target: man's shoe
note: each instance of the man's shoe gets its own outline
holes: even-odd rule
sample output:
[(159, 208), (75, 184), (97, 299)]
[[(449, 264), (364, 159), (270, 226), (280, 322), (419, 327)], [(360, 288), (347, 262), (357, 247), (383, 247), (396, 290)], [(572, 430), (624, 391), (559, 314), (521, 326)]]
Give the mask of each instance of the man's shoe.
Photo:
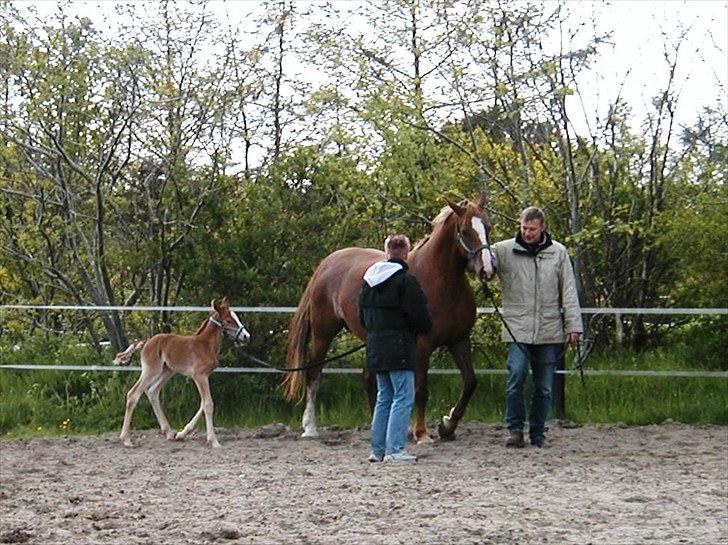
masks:
[(531, 445), (536, 447), (539, 448), (543, 448), (545, 444), (545, 437), (543, 436), (535, 436), (537, 437), (532, 437), (530, 440)]
[(508, 448), (524, 448), (525, 444), (522, 432), (511, 432), (506, 442), (505, 446)]
[(378, 455), (372, 452), (368, 457), (368, 461), (373, 463), (382, 461), (384, 457), (383, 455)]
[(391, 454), (384, 456), (384, 462), (413, 463), (417, 461), (417, 456), (409, 453), (406, 451), (399, 451), (401, 452)]

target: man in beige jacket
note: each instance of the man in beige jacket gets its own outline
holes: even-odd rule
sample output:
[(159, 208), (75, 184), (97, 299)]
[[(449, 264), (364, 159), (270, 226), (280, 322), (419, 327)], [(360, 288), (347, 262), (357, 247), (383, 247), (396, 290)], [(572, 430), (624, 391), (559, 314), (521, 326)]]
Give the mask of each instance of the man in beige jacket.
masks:
[(525, 446), (523, 431), (526, 415), (524, 385), (530, 365), (534, 379), (534, 385), (529, 416), (529, 436), (531, 445), (541, 447), (545, 444), (546, 421), (551, 407), (553, 378), (557, 363), (563, 353), (564, 341), (574, 344), (580, 339), (583, 328), (573, 269), (566, 248), (547, 234), (544, 212), (536, 207), (527, 207), (521, 214), (519, 231), (515, 238), (495, 243), (492, 248), (498, 276), (501, 282), (504, 325), (502, 339), (509, 343), (507, 364), (508, 370), (506, 401), (506, 418), (509, 434), (506, 446), (520, 448)]

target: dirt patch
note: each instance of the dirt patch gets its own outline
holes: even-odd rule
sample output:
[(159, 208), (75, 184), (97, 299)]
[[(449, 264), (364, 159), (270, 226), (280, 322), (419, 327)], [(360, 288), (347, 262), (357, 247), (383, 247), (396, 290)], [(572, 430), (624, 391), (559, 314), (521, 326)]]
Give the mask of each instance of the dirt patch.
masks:
[(655, 544), (711, 544), (728, 543), (728, 427), (669, 424), (641, 427), (610, 425), (575, 427), (552, 424), (548, 448), (504, 449), (505, 432), (500, 425), (466, 423), (459, 429), (457, 441), (411, 446), (421, 461), (409, 466), (367, 462), (368, 430), (324, 429), (320, 440), (304, 440), (279, 423), (257, 429), (218, 430), (222, 448), (214, 451), (204, 444), (204, 432), (183, 442), (168, 442), (154, 431), (133, 432), (134, 448), (123, 448), (116, 435), (1, 441), (0, 446), (0, 543), (55, 544), (255, 544), (259, 543), (374, 544), (498, 544), (502, 543)]

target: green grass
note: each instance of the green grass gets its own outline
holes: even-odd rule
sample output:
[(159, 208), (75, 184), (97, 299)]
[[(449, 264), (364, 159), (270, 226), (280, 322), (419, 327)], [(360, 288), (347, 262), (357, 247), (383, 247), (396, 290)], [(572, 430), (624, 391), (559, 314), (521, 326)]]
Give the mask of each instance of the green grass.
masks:
[(568, 382), (566, 396), (568, 418), (578, 422), (623, 422), (627, 424), (646, 424), (662, 422), (669, 419), (687, 423), (703, 423), (728, 424), (728, 378), (646, 377), (589, 377), (586, 381), (586, 385), (582, 386), (577, 379)]
[[(0, 371), (0, 435), (7, 437), (118, 431), (122, 422), (126, 393), (139, 375), (132, 372), (80, 372), (4, 370)], [(584, 386), (576, 375), (567, 377), (565, 418), (578, 422), (623, 422), (627, 424), (659, 423), (668, 419), (689, 423), (728, 424), (728, 378), (587, 376)], [(215, 373), (210, 378), (215, 406), (215, 425), (222, 427), (253, 427), (278, 421), (299, 428), (303, 406), (284, 401), (278, 374), (241, 374)], [(587, 362), (586, 369), (725, 370), (726, 364), (718, 352), (705, 352), (705, 345), (691, 346), (681, 341), (668, 348), (658, 348), (638, 354), (628, 350), (596, 350)], [(368, 405), (359, 375), (325, 374), (317, 403), (318, 424), (324, 426), (358, 427), (369, 424)], [(26, 343), (21, 350), (0, 349), (1, 363), (96, 364), (111, 357), (100, 358), (88, 348), (46, 341), (42, 343)], [(503, 421), (505, 398), (505, 375), (478, 375), (478, 385), (464, 419), (488, 422)], [(162, 391), (162, 404), (172, 425), (180, 429), (200, 406), (197, 391), (189, 379), (177, 376)], [(429, 375), (428, 421), (433, 422), (448, 412), (459, 396), (461, 381), (458, 375)], [(503, 345), (490, 346), (487, 357), (476, 350), (476, 368), (503, 368), (505, 356)], [(146, 398), (142, 398), (134, 415), (133, 429), (155, 428), (157, 424)], [(345, 367), (361, 367), (364, 355), (360, 353), (336, 364)], [(432, 367), (454, 367), (449, 357), (439, 353), (433, 357)], [(230, 352), (223, 354), (223, 362), (228, 365), (238, 361)]]
[[(125, 395), (137, 375), (133, 373), (91, 373), (40, 371), (27, 372), (2, 370), (0, 374), (0, 434), (7, 436), (48, 435), (74, 433), (93, 433), (119, 430), (123, 416)], [(585, 386), (574, 376), (567, 378), (566, 399), (566, 417), (576, 422), (623, 422), (629, 424), (643, 424), (660, 422), (670, 419), (681, 422), (728, 424), (727, 379), (627, 377), (587, 377)], [(280, 421), (294, 427), (299, 427), (303, 406), (290, 404), (284, 400), (278, 384), (279, 375), (249, 375), (215, 374), (210, 378), (215, 404), (215, 424), (221, 427), (253, 427)], [(336, 425), (349, 428), (368, 424), (369, 418), (366, 397), (358, 375), (324, 375), (317, 406), (319, 426)], [(479, 376), (479, 384), (467, 410), (465, 419), (488, 422), (501, 421), (503, 417), (505, 376), (501, 375)], [(175, 376), (162, 393), (162, 403), (172, 425), (180, 429), (198, 409), (199, 400), (192, 381)], [(459, 395), (460, 377), (436, 375), (430, 377), (429, 421), (435, 421), (448, 412)], [(134, 415), (133, 428), (138, 429), (153, 428), (157, 425), (147, 399), (143, 397)]]

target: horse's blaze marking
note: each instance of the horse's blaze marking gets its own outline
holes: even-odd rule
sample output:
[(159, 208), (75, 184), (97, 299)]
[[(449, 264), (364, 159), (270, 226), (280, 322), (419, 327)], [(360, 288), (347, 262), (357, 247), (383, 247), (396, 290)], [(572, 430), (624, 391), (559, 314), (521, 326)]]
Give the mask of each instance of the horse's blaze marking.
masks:
[[(471, 222), (473, 228), (479, 236), (481, 244), (487, 244), (487, 237), (484, 224), (481, 218), (477, 217), (472, 217)], [(493, 268), (491, 255), (489, 249), (485, 249), (480, 251), (482, 261), (484, 269), (489, 278), (493, 273)]]
[(231, 317), (232, 317), (237, 327), (237, 331), (241, 331), (241, 335), (238, 336), (242, 339), (235, 338), (237, 339), (233, 339), (237, 341), (239, 340), (245, 343), (249, 342), (250, 338), (250, 334), (239, 319), (234, 311), (230, 310)]

